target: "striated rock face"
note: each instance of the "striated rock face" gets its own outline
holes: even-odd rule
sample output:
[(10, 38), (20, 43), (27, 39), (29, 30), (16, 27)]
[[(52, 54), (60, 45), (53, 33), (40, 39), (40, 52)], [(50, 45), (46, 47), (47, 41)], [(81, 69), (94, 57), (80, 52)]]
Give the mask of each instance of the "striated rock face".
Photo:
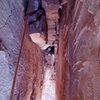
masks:
[(0, 3), (0, 100), (9, 100), (9, 97), (12, 84), (13, 76), (13, 75), (17, 61), (19, 49), (22, 36), (23, 28), (23, 9), (22, 2), (21, 0), (17, 0), (16, 2), (13, 0), (1, 0)]
[(40, 46), (39, 48), (36, 44), (32, 43), (32, 41), (27, 34), (26, 36), (25, 34), (24, 42), (22, 50), (20, 62), (19, 69), (18, 68), (16, 83), (14, 93), (13, 100), (40, 100), (41, 94), (42, 85), (43, 81), (43, 76), (44, 78), (43, 74), (44, 70), (42, 66), (43, 66), (44, 62), (43, 64), (44, 58), (43, 53), (40, 48)]
[(99, 87), (100, 81), (100, 64), (99, 60), (100, 46), (100, 0), (67, 0), (68, 2), (61, 7), (63, 7), (62, 11), (62, 15), (60, 23), (59, 40), (59, 47), (58, 54), (59, 56), (58, 61), (57, 78), (57, 94), (58, 100), (99, 100), (100, 98), (100, 85)]
[(67, 16), (67, 5), (63, 5), (62, 14), (62, 16), (60, 20), (61, 20), (60, 24), (59, 25), (59, 29), (60, 27), (59, 32), (59, 39), (58, 54), (58, 65), (56, 69), (57, 69), (56, 85), (56, 88), (57, 100), (67, 100), (68, 98), (69, 89), (68, 88), (70, 79), (69, 81), (69, 72), (68, 59), (67, 54), (68, 56), (68, 46), (67, 48), (68, 44), (68, 37), (67, 39), (68, 33), (67, 35), (68, 28), (66, 27), (67, 25), (68, 20), (66, 20)]
[[(56, 90), (57, 100), (100, 100), (100, 41), (100, 0), (15, 0), (1, 0), (0, 3), (0, 100), (41, 100), (48, 99), (47, 96), (51, 100), (55, 100), (55, 80), (56, 82)], [(58, 40), (60, 41), (57, 47)], [(59, 51), (57, 56), (56, 51)], [(25, 34), (24, 39), (23, 36), (24, 32)], [(56, 80), (54, 79), (56, 75)], [(59, 39), (58, 38), (59, 34)], [(44, 56), (45, 53), (45, 58)], [(54, 85), (49, 85), (52, 84)]]
[[(29, 34), (25, 35), (24, 40), (22, 45), (22, 42), (23, 34), (26, 27), (24, 25), (26, 18), (24, 18), (24, 9), (22, 0), (17, 0), (16, 2), (13, 0), (1, 0), (0, 3), (0, 100), (28, 100), (29, 98), (32, 100), (39, 99), (41, 90), (43, 74), (43, 63), (44, 59), (43, 54), (40, 48), (34, 43), (32, 41), (29, 37)], [(18, 66), (17, 75), (15, 80), (15, 77), (14, 77), (16, 66)], [(37, 29), (42, 32), (41, 27), (37, 25)], [(13, 97), (14, 98), (10, 98), (11, 92)], [(31, 32), (30, 31), (28, 26), (28, 30), (29, 30), (27, 33)], [(14, 87), (13, 87), (12, 83), (15, 83)], [(34, 9), (35, 9), (38, 7), (36, 6)], [(22, 46), (22, 51), (21, 48), (21, 44)], [(21, 53), (20, 55), (20, 51), (21, 49)], [(41, 26), (43, 25), (41, 24), (40, 24)], [(40, 22), (39, 19), (38, 21)], [(40, 12), (41, 14), (41, 11)], [(14, 91), (13, 89), (14, 88)], [(11, 91), (12, 90), (12, 93)]]
[(56, 38), (57, 34), (56, 32), (57, 30), (56, 29), (58, 21), (59, 16), (58, 15), (58, 9), (59, 5), (58, 4), (58, 0), (42, 0), (43, 8), (44, 8), (46, 13), (46, 17), (48, 28), (48, 44), (50, 45), (55, 44), (52, 42), (56, 42)]

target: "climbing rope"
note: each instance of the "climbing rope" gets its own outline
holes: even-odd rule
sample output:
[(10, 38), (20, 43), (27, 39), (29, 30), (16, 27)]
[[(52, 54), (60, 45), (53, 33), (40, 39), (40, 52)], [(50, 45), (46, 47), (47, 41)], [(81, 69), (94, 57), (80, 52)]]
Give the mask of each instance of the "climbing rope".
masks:
[(21, 55), (24, 41), (25, 35), (28, 31), (27, 27), (28, 29), (28, 17), (26, 17), (24, 24), (24, 30), (21, 42), (21, 44), (20, 48), (17, 62), (15, 71), (13, 80), (11, 92), (10, 96), (10, 100), (13, 100), (14, 90), (15, 85), (16, 81), (17, 74), (19, 66), (20, 60)]

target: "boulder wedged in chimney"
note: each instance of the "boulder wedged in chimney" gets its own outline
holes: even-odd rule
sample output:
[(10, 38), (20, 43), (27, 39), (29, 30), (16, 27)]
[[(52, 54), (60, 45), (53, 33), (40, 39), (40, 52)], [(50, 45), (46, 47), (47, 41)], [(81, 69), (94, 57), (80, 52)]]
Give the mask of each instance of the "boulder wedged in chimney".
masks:
[[(45, 42), (46, 45), (47, 41), (48, 37), (47, 38), (48, 34), (47, 31), (48, 29), (46, 20), (46, 16), (44, 8), (42, 6), (42, 2), (41, 4), (40, 0), (23, 0), (24, 8), (24, 10), (25, 20), (27, 17), (28, 21), (28, 25), (29, 23), (28, 27), (29, 29), (28, 34), (33, 37), (30, 38), (35, 38), (35, 36), (37, 36), (42, 40)], [(40, 42), (42, 41), (34, 41), (35, 43), (40, 44)], [(38, 45), (40, 46), (42, 45)]]

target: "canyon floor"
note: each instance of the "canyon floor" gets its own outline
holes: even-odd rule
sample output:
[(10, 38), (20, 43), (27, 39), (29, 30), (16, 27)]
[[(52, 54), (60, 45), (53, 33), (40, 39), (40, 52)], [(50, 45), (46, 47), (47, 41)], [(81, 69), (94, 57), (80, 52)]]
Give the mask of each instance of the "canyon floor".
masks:
[(42, 94), (42, 100), (55, 100), (55, 81), (56, 80), (52, 79), (52, 75), (53, 69), (49, 68), (46, 68), (46, 70), (44, 82)]

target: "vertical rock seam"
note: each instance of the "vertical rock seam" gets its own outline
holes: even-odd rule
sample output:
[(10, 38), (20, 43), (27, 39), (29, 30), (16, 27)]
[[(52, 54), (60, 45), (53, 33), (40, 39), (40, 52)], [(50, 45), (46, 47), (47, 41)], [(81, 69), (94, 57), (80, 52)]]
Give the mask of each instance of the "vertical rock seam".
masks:
[[(0, 100), (42, 100), (84, 100), (100, 100), (100, 41), (100, 0), (15, 0), (0, 0)], [(56, 92), (54, 90), (56, 86)]]
[(60, 26), (59, 33), (59, 40), (58, 59), (57, 78), (56, 87), (57, 85), (57, 100), (99, 100), (100, 98), (100, 85), (99, 87), (100, 81), (100, 69), (99, 56), (100, 50), (99, 52), (100, 44), (100, 0), (64, 0), (68, 2), (62, 6), (62, 13), (59, 28)]

